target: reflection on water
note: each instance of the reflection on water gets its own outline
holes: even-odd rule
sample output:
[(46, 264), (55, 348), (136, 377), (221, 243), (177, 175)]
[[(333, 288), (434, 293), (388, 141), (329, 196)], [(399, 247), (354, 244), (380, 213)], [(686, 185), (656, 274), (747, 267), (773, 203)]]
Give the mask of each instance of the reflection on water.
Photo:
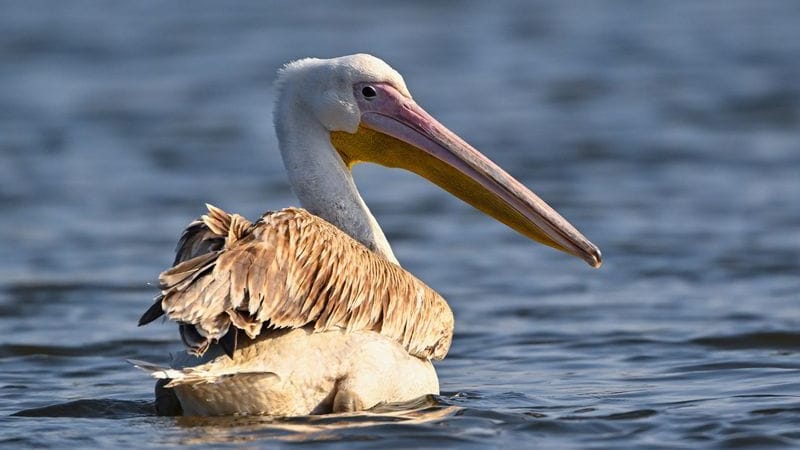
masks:
[(188, 417), (176, 419), (176, 425), (193, 429), (192, 438), (188, 439), (184, 444), (220, 444), (232, 442), (249, 442), (270, 439), (291, 442), (313, 442), (336, 441), (351, 439), (369, 439), (369, 436), (384, 435), (400, 430), (404, 433), (435, 433), (436, 423), (456, 413), (460, 409), (454, 406), (438, 406), (434, 400), (422, 399), (417, 401), (391, 408), (378, 408), (370, 412), (291, 418), (241, 417), (216, 417), (210, 418)]
[[(191, 431), (181, 444), (206, 444), (210, 445), (251, 442), (266, 439), (293, 442), (323, 441), (349, 439), (359, 434), (367, 436), (390, 433), (400, 427), (405, 430), (417, 428), (433, 432), (438, 422), (456, 414), (462, 409), (438, 400), (433, 395), (404, 403), (381, 405), (365, 412), (302, 417), (286, 417), (282, 418), (254, 416), (200, 417), (181, 417), (170, 419), (176, 427)], [(154, 409), (152, 402), (99, 399), (95, 400), (81, 400), (20, 411), (11, 415), (18, 417), (108, 419), (125, 419), (152, 416)]]
[[(470, 447), (536, 445), (555, 448), (758, 447), (800, 445), (800, 305), (800, 181), (800, 87), (800, 6), (794, 1), (752, 2), (741, 0), (645, 3), (544, 1), (360, 3), (239, 2), (222, 8), (210, 1), (191, 4), (62, 2), (4, 2), (0, 28), (0, 291), (0, 444), (18, 448), (225, 447), (296, 443), (332, 447)], [(162, 362), (181, 348), (173, 325), (166, 323), (139, 330), (135, 321), (154, 296), (155, 275), (170, 262), (178, 232), (209, 203), (250, 216), (297, 203), (288, 188), (271, 126), (272, 80), (279, 65), (300, 56), (336, 56), (357, 51), (374, 52), (401, 71), (419, 103), (551, 203), (603, 249), (606, 264), (598, 271), (521, 238), (411, 174), (374, 167), (356, 167), (356, 179), (404, 266), (442, 293), (456, 312), (456, 333), (450, 356), (437, 365), (443, 390), (440, 397), (355, 415), (305, 418), (163, 418), (152, 416), (152, 381), (125, 363), (126, 358)]]

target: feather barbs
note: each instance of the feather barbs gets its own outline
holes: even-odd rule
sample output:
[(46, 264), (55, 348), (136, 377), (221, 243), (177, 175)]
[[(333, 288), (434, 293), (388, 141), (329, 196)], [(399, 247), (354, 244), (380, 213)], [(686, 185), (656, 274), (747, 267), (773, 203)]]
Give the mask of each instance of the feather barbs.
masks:
[[(446, 355), (452, 338), (453, 318), (450, 308), (439, 294), (402, 268), (371, 251), (331, 224), (303, 209), (290, 208), (264, 214), (256, 223), (209, 205), (209, 212), (201, 218), (202, 227), (196, 227), (196, 232), (210, 233), (225, 240), (222, 248), (197, 255), (176, 265), (161, 274), (161, 308), (171, 320), (192, 325), (199, 334), (212, 341), (220, 341), (232, 325), (254, 340), (265, 325), (271, 328), (298, 328), (310, 325), (318, 332), (333, 329), (376, 331), (398, 342), (411, 354), (426, 359), (441, 359)], [(193, 245), (189, 226), (181, 240)], [(188, 252), (178, 248), (179, 254)]]

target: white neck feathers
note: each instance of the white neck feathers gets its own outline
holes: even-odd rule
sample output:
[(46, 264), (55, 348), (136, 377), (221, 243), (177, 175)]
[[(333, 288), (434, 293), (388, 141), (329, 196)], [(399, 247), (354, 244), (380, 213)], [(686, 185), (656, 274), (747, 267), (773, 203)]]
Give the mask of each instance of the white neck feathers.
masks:
[(361, 197), (356, 187), (350, 171), (330, 142), (330, 133), (311, 113), (305, 105), (298, 101), (298, 97), (288, 85), (282, 88), (275, 109), (275, 125), (281, 153), (289, 178), (290, 183), (302, 206), (309, 211), (333, 224), (370, 249), (382, 255), (392, 262), (398, 263), (383, 232)]

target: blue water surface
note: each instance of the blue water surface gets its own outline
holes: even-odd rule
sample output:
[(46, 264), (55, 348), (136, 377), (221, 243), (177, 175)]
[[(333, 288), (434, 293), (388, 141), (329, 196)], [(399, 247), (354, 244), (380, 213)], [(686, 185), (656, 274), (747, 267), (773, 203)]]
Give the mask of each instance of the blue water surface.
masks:
[[(12, 448), (198, 448), (304, 446), (331, 448), (503, 447), (582, 448), (754, 448), (800, 446), (800, 5), (793, 1), (539, 1), (253, 2), (179, 2), (3, 1), (0, 30), (0, 445)], [(402, 265), (447, 297), (456, 315), (456, 333), (450, 356), (437, 364), (443, 395), (363, 414), (304, 418), (162, 418), (152, 413), (152, 381), (126, 363), (127, 357), (162, 362), (181, 348), (173, 323), (135, 327), (154, 295), (157, 273), (169, 265), (178, 233), (209, 202), (254, 218), (263, 211), (298, 204), (288, 187), (271, 124), (275, 71), (285, 62), (304, 56), (328, 57), (367, 51), (385, 59), (403, 74), (417, 102), (556, 207), (603, 250), (606, 261), (600, 270), (523, 238), (411, 173), (361, 165), (355, 171), (360, 189), (385, 230)]]

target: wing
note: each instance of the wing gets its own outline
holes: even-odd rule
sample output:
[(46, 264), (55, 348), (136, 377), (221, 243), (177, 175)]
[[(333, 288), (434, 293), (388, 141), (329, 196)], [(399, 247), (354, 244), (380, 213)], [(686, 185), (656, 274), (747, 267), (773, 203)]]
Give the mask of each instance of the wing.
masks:
[[(316, 331), (338, 328), (349, 330), (373, 330), (397, 341), (411, 354), (419, 357), (441, 359), (446, 355), (452, 338), (453, 318), (450, 308), (441, 296), (405, 270), (368, 249), (334, 226), (302, 209), (288, 209), (266, 214), (256, 223), (251, 225), (238, 215), (230, 215), (210, 206), (210, 213), (203, 217), (203, 225), (218, 237), (225, 236), (223, 248), (208, 247), (208, 251), (181, 262), (160, 275), (162, 292), (151, 309), (163, 311), (170, 319), (192, 326), (201, 337), (211, 342), (225, 342), (233, 329), (234, 347), (236, 330), (243, 330), (252, 340), (264, 329), (312, 327)], [(196, 241), (186, 237), (191, 225), (182, 238), (185, 246)], [(148, 323), (153, 314), (145, 313), (140, 324)]]
[[(230, 215), (222, 210), (208, 204), (209, 213), (194, 221), (184, 230), (177, 245), (173, 266), (177, 266), (181, 263), (198, 257), (223, 250), (229, 234), (233, 233), (232, 239), (236, 239), (237, 233), (242, 234), (244, 230), (251, 226), (250, 222), (238, 215)], [(182, 340), (192, 353), (201, 355), (206, 351), (211, 343), (208, 339), (200, 334), (192, 324), (179, 322), (179, 332)], [(151, 322), (164, 314), (162, 307), (163, 293), (156, 297), (154, 304), (142, 315), (139, 321), (140, 326)], [(218, 341), (226, 353), (231, 356), (236, 347), (238, 333), (234, 330), (231, 331)]]

